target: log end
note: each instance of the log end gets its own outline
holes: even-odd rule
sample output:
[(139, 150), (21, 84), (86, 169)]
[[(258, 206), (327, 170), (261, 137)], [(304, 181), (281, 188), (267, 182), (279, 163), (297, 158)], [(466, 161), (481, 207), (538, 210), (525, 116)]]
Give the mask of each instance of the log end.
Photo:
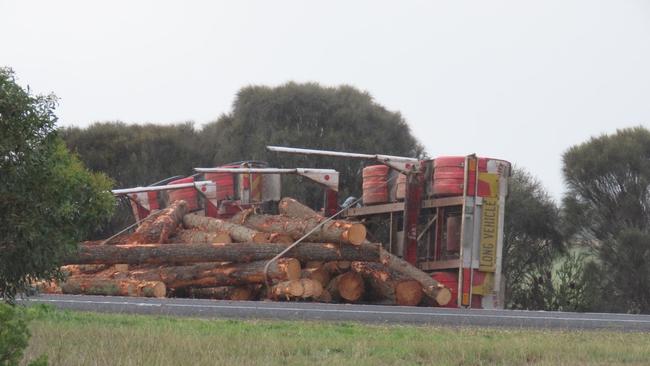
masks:
[(439, 288), (437, 292), (435, 299), (439, 306), (444, 306), (451, 302), (452, 298), (452, 294), (449, 288)]
[(166, 295), (166, 287), (164, 283), (159, 281), (149, 281), (142, 286), (142, 296), (147, 297), (164, 298)]
[(365, 290), (363, 278), (357, 273), (353, 272), (348, 272), (339, 276), (341, 277), (338, 282), (338, 290), (342, 298), (348, 301), (353, 302), (360, 300)]
[(348, 242), (354, 245), (361, 245), (366, 239), (367, 231), (365, 225), (358, 223), (352, 223), (346, 231), (347, 237)]
[(278, 261), (278, 265), (286, 274), (287, 280), (297, 280), (301, 278), (301, 266), (300, 262), (296, 259), (292, 258), (283, 258)]
[(304, 295), (305, 289), (301, 281), (299, 280), (291, 280), (293, 281), (289, 281), (289, 282), (285, 288), (286, 290), (285, 295), (289, 295), (293, 297), (301, 297)]
[(407, 306), (414, 306), (418, 305), (421, 301), (423, 296), (422, 285), (418, 282), (414, 280), (400, 281), (395, 287), (395, 300), (398, 305)]
[(303, 298), (317, 298), (321, 296), (323, 292), (323, 287), (320, 282), (308, 279), (300, 279), (301, 283), (304, 289)]
[(291, 280), (289, 281), (281, 282), (273, 287), (272, 292), (273, 297), (278, 298), (289, 298), (302, 297), (304, 293), (304, 286), (300, 280)]
[(307, 268), (302, 271), (302, 277), (310, 279), (319, 282), (322, 286), (326, 286), (329, 282), (331, 277), (329, 272), (322, 266), (321, 267), (311, 268)]

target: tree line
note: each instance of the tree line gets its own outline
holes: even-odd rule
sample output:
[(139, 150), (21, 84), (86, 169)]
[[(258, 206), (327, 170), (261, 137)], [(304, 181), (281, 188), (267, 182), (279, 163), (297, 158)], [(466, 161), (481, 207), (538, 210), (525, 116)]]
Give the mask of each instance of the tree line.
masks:
[[(195, 166), (216, 166), (243, 160), (267, 161), (272, 167), (329, 167), (340, 172), (342, 195), (360, 195), (362, 162), (330, 158), (292, 156), (266, 151), (266, 145), (274, 145), (360, 152), (422, 157), (425, 149), (411, 133), (406, 121), (398, 112), (389, 111), (374, 101), (369, 94), (348, 86), (326, 88), (314, 83), (301, 84), (290, 83), (274, 88), (258, 86), (245, 87), (239, 91), (231, 112), (199, 128), (190, 122), (168, 125), (152, 124), (138, 125), (115, 122), (95, 123), (86, 128), (71, 127), (62, 129), (61, 134), (70, 149), (78, 154), (89, 169), (106, 173), (121, 187), (147, 185), (174, 175), (191, 175)], [(310, 184), (303, 184), (303, 179), (295, 176), (283, 177), (283, 194), (302, 198), (312, 206), (321, 206), (321, 193)]]
[(550, 199), (536, 179), (521, 171), (515, 172), (506, 208), (505, 248), (507, 263), (504, 269), (508, 282), (509, 306), (516, 308), (554, 310), (650, 313), (650, 131), (643, 126), (618, 130), (613, 134), (598, 136), (568, 149), (563, 155), (563, 172), (566, 184), (566, 192), (559, 207)]

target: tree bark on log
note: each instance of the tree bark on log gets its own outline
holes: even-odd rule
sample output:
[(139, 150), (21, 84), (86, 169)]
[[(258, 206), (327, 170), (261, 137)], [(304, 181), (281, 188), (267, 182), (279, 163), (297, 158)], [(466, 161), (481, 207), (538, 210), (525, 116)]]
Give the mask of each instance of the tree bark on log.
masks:
[(308, 279), (301, 279), (295, 280), (281, 282), (271, 287), (269, 291), (269, 297), (273, 299), (281, 299), (290, 300), (297, 299), (316, 298), (320, 297), (323, 291), (323, 287), (319, 282)]
[(275, 243), (293, 244), (294, 240), (291, 236), (281, 233), (270, 233), (270, 237), (269, 238), (270, 242)]
[(306, 261), (303, 267), (306, 268), (316, 268), (321, 267), (325, 264), (324, 263), (323, 261)]
[[(324, 220), (326, 220), (326, 218), (314, 210), (294, 199), (289, 197), (285, 197), (279, 202), (278, 207), (280, 214), (293, 218), (314, 221), (319, 223)], [(352, 239), (352, 244), (357, 245), (365, 241), (367, 232), (365, 226), (361, 223), (344, 220), (332, 220), (324, 225), (324, 227), (320, 230), (334, 233), (339, 231), (342, 235)], [(348, 232), (344, 234), (345, 230)]]
[(179, 230), (174, 237), (170, 238), (169, 243), (185, 243), (192, 244), (211, 243), (231, 243), (232, 241), (230, 235), (226, 232), (216, 232), (204, 231), (189, 229)]
[(222, 300), (245, 301), (253, 299), (254, 291), (250, 286), (222, 286), (218, 287), (198, 288), (190, 288), (190, 296), (194, 298)]
[(338, 301), (342, 299), (349, 302), (356, 302), (360, 300), (364, 293), (365, 289), (363, 278), (358, 274), (354, 272), (348, 272), (337, 276), (332, 279), (327, 286), (327, 290), (330, 294), (333, 300)]
[(359, 262), (352, 262), (352, 269), (363, 277), (374, 291), (367, 291), (374, 296), (376, 300), (386, 299), (390, 304), (406, 306), (417, 306), (421, 301), (423, 296), (422, 285), (417, 281), (411, 278), (408, 278), (390, 269), (379, 263)]
[(284, 197), (279, 201), (278, 205), (278, 209), (279, 213), (290, 217), (304, 219), (314, 218), (319, 220), (323, 220), (326, 218), (320, 214), (307, 206), (292, 198), (288, 197)]
[[(200, 263), (188, 266), (179, 266), (152, 268), (134, 270), (129, 273), (129, 277), (142, 281), (159, 281), (164, 283), (168, 288), (175, 289), (190, 287), (212, 287), (229, 286), (265, 283), (264, 269), (267, 261), (257, 261), (249, 263), (222, 264), (218, 263)], [(299, 279), (301, 274), (300, 262), (292, 258), (282, 258), (269, 265), (268, 276), (270, 280), (282, 281)]]
[(270, 242), (270, 233), (264, 233), (239, 225), (234, 224), (230, 222), (210, 217), (200, 216), (193, 214), (189, 214), (183, 217), (183, 223), (186, 229), (196, 229), (211, 232), (225, 232), (229, 234), (232, 239), (236, 242), (266, 243)]
[(68, 276), (87, 274), (95, 274), (110, 268), (110, 265), (100, 264), (91, 264), (87, 265), (68, 265), (60, 267), (60, 270)]
[(451, 300), (451, 291), (436, 281), (428, 274), (415, 267), (401, 258), (395, 256), (383, 249), (380, 249), (381, 253), (381, 262), (386, 266), (391, 269), (415, 280), (421, 284), (424, 294), (433, 299), (441, 306), (447, 305)]
[(134, 233), (128, 235), (126, 239), (126, 244), (153, 243), (163, 243), (167, 241), (169, 237), (173, 235), (177, 228), (178, 224), (182, 218), (188, 211), (188, 207), (185, 201), (180, 200), (159, 211), (152, 213), (140, 223)]
[[(114, 264), (123, 263), (136, 265), (141, 264), (162, 264), (214, 262), (248, 262), (271, 259), (284, 250), (290, 245), (278, 243), (221, 243), (217, 244), (153, 244), (102, 246), (93, 245), (89, 246), (80, 245), (77, 253), (65, 259), (63, 264)], [(379, 262), (381, 244), (365, 244), (358, 246), (328, 243), (301, 243), (288, 252), (284, 256), (304, 261), (356, 261)]]
[(143, 281), (127, 279), (113, 279), (96, 276), (82, 275), (80, 276), (71, 276), (65, 282), (60, 285), (63, 293), (68, 294), (104, 295), (113, 296), (126, 296), (155, 297), (160, 298), (166, 296), (166, 289), (165, 284), (159, 281)]
[[(286, 234), (296, 240), (302, 237), (318, 226), (322, 220), (315, 217), (305, 219), (292, 217), (284, 215), (265, 215), (252, 213), (252, 210), (246, 210), (239, 213), (232, 218), (232, 221), (262, 232), (273, 232)], [(315, 242), (335, 242), (355, 245), (359, 245), (365, 241), (366, 235), (366, 229), (364, 225), (357, 223), (351, 223), (339, 221), (331, 221), (318, 228), (317, 230), (308, 236), (307, 240)]]
[(128, 244), (154, 243), (163, 243), (167, 241), (169, 237), (173, 234), (178, 226), (182, 221), (188, 210), (188, 204), (184, 201), (180, 200), (172, 203), (153, 219), (147, 220), (140, 225), (133, 234), (128, 238)]

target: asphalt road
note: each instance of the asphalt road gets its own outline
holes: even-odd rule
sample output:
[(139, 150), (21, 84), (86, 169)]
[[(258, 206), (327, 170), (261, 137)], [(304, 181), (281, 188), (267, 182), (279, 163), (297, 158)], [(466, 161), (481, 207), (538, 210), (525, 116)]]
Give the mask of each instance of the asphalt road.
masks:
[(223, 301), (192, 299), (162, 299), (73, 295), (41, 295), (17, 301), (27, 305), (38, 303), (49, 304), (62, 309), (103, 312), (184, 316), (212, 318), (241, 318), (297, 320), (346, 321), (392, 324), (409, 324), (489, 327), (493, 326), (523, 328), (599, 329), (605, 329), (629, 331), (650, 331), (650, 315), (644, 315), (523, 311), (501, 310), (478, 310), (366, 305), (277, 302), (230, 301)]

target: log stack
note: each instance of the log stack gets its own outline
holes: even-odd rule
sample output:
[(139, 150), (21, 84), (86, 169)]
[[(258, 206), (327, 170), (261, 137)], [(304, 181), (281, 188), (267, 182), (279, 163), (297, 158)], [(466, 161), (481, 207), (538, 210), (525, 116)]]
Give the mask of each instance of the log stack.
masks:
[[(361, 223), (343, 220), (329, 220), (293, 199), (285, 198), (279, 202), (279, 215), (265, 215), (245, 210), (228, 221), (189, 213), (185, 201), (176, 201), (167, 208), (153, 213), (132, 233), (120, 237), (108, 244), (102, 241), (81, 243), (77, 252), (66, 258), (62, 270), (68, 277), (60, 283), (37, 284), (40, 291), (61, 293), (155, 297), (189, 297), (224, 300), (247, 300), (306, 301), (360, 303), (376, 303), (413, 306), (427, 302), (422, 300), (424, 295), (445, 304), (445, 290), (427, 275), (398, 258), (389, 257), (378, 243), (371, 243), (366, 240), (366, 227)], [(281, 258), (270, 263), (269, 261), (290, 246), (296, 240), (306, 236), (305, 240), (292, 248)]]

